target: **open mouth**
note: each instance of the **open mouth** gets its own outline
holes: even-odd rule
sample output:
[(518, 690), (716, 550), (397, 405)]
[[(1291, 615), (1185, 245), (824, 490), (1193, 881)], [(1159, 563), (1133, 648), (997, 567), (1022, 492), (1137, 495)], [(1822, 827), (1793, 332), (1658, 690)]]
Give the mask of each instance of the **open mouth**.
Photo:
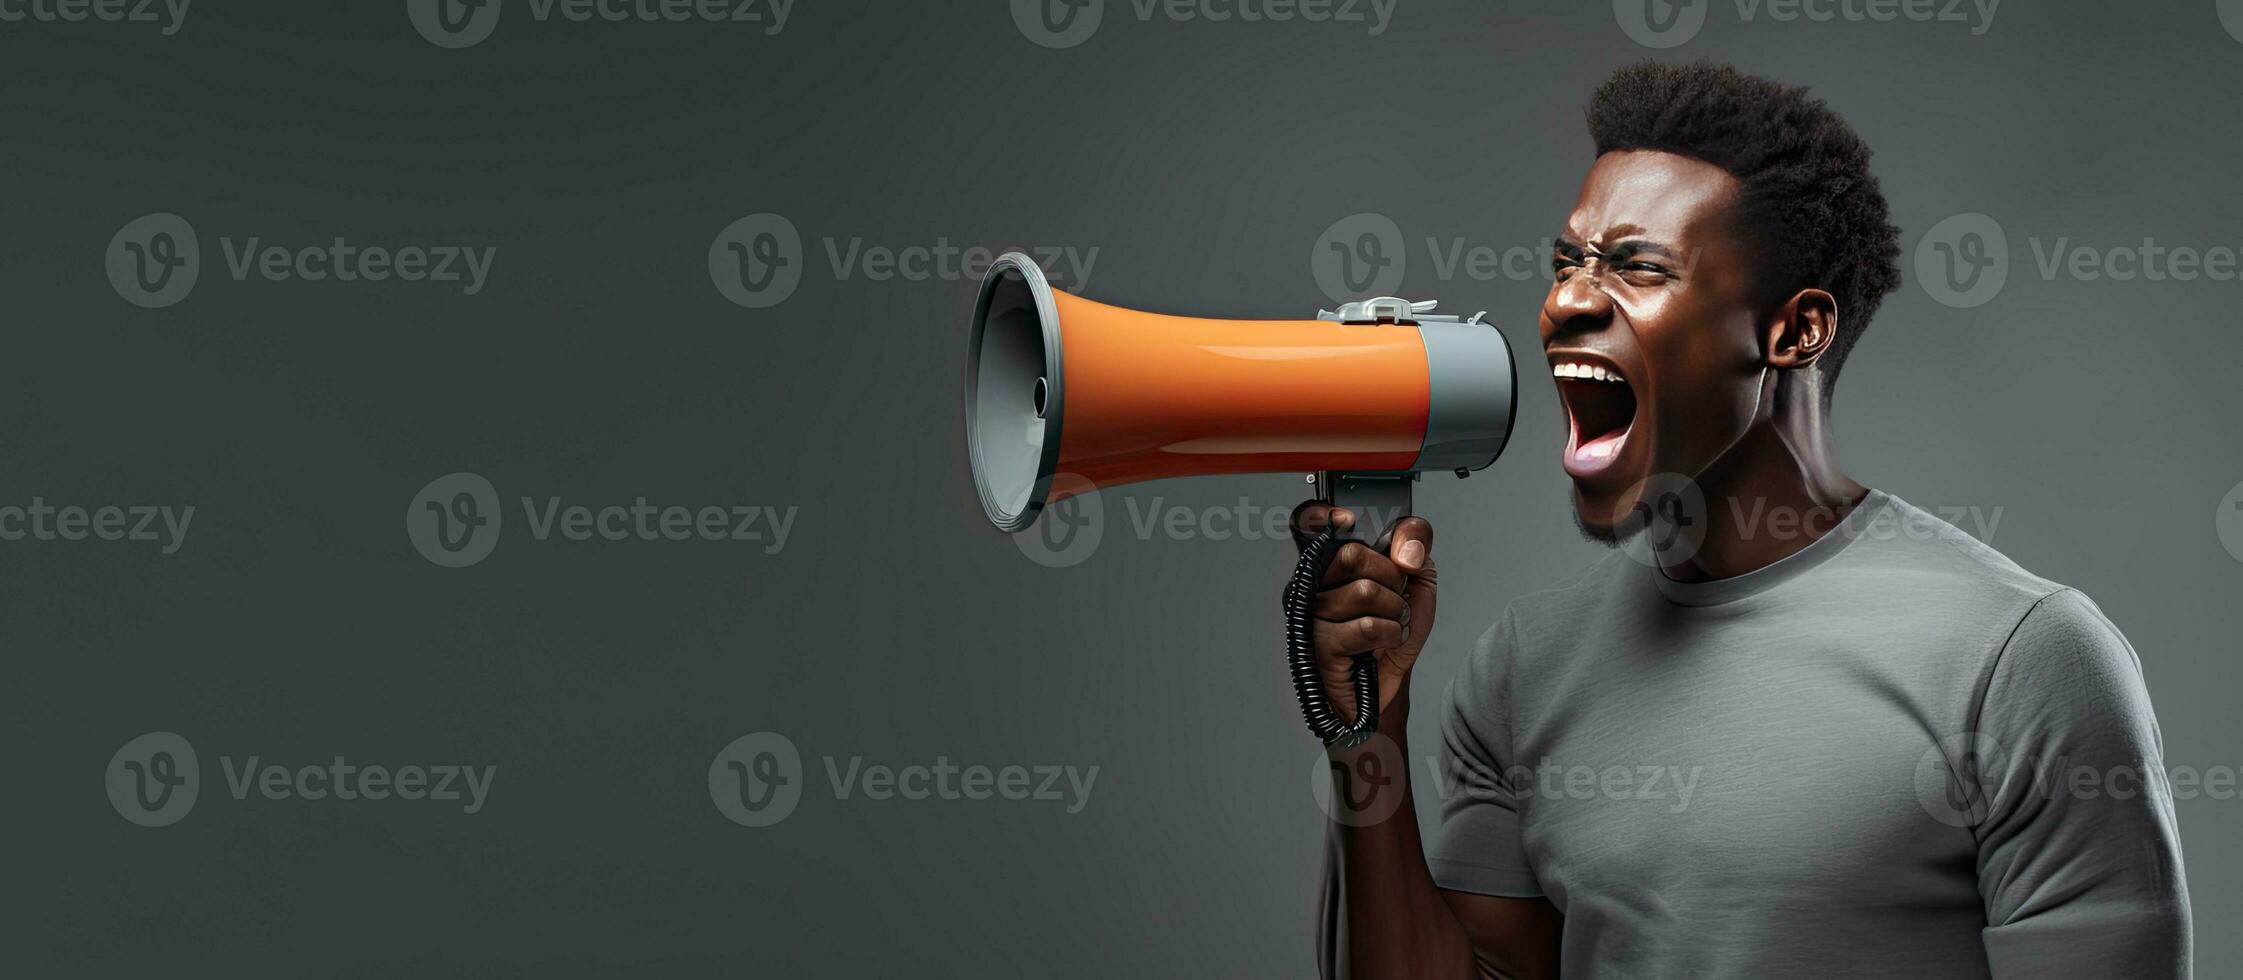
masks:
[(1568, 474), (1578, 478), (1592, 477), (1605, 470), (1618, 457), (1631, 431), (1637, 410), (1637, 399), (1631, 386), (1614, 363), (1595, 355), (1553, 352), (1550, 356), (1553, 374), (1570, 420), (1570, 431), (1563, 462)]

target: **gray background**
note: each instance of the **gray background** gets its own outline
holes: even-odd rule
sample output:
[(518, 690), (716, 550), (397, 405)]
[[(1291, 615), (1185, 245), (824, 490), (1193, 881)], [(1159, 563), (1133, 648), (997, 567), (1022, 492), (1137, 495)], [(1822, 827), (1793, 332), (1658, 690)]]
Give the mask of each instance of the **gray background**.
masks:
[[(1580, 107), (1606, 71), (1643, 56), (1605, 4), (1399, 2), (1383, 35), (1361, 24), (1144, 21), (1113, 0), (1095, 37), (1062, 51), (1029, 43), (1002, 3), (798, 3), (777, 37), (754, 25), (536, 23), (519, 0), (480, 46), (444, 51), (416, 34), (399, 2), (196, 5), (175, 37), (143, 24), (0, 24), (0, 171), (7, 181), (4, 503), (196, 505), (186, 547), (44, 540), (0, 544), (0, 636), (12, 699), (8, 975), (1303, 975), (1320, 816), (1309, 790), (1315, 757), (1278, 668), (1275, 594), (1291, 559), (1284, 543), (1136, 535), (1128, 506), (1290, 506), (1297, 474), (1150, 485), (1106, 495), (1104, 539), (1079, 565), (1050, 570), (983, 523), (963, 460), (958, 390), (971, 282), (837, 279), (822, 243), (1095, 246), (1088, 295), (1123, 305), (1210, 315), (1302, 315), (1325, 303), (1307, 258), (1325, 227), (1359, 210), (1391, 216), (1411, 241), (1404, 292), (1490, 313), (1529, 352), (1542, 280), (1438, 278), (1422, 239), (1530, 248), (1558, 228), (1589, 157)], [(1973, 310), (1936, 304), (1910, 276), (1853, 357), (1837, 403), (1845, 458), (1858, 478), (1922, 505), (1999, 513), (1993, 543), (2024, 566), (2090, 593), (2140, 649), (2173, 766), (2243, 765), (2235, 654), (2243, 570), (2215, 533), (2214, 510), (2237, 481), (2238, 282), (2042, 281), (2026, 242), (2242, 246), (2234, 102), (2243, 56), (2212, 4), (2004, 3), (1982, 37), (1962, 23), (1787, 23), (1716, 2), (1700, 35), (1659, 58), (1715, 57), (1819, 89), (1866, 135), (1911, 254), (1925, 228), (1960, 211), (1997, 218), (2013, 251), (2007, 288)], [(1419, 685), (1428, 701), (1502, 604), (1594, 559), (1569, 522), (1554, 394), (1530, 369), (1508, 457), (1471, 481), (1428, 480), (1418, 500), (1438, 526), (1446, 603)], [(477, 297), (435, 284), (232, 281), (217, 239), (304, 243), (462, 242), (499, 248), (491, 284)], [(500, 768), (481, 814), (438, 803), (233, 800), (219, 757), (316, 764), (342, 754), (359, 763), (471, 762)], [(788, 545), (532, 540), (519, 523), (519, 499), (800, 506)], [(1090, 803), (836, 800), (819, 759), (879, 762), (1100, 766)], [(2180, 804), (2203, 976), (2243, 966), (2243, 801)], [(111, 290), (102, 251), (126, 221), (159, 210), (184, 215), (203, 238), (202, 281), (179, 306), (144, 311)], [(118, 746), (146, 731), (178, 731), (202, 756), (202, 798), (184, 821), (147, 830), (111, 810), (100, 775)], [(488, 561), (446, 570), (416, 553), (400, 518), (424, 483), (457, 470), (490, 478), (511, 522)], [(705, 773), (720, 746), (771, 729), (800, 747), (810, 785), (791, 819), (763, 829), (734, 826), (712, 805)], [(806, 239), (800, 289), (763, 311), (727, 303), (705, 269), (711, 238), (736, 217), (781, 212)]]

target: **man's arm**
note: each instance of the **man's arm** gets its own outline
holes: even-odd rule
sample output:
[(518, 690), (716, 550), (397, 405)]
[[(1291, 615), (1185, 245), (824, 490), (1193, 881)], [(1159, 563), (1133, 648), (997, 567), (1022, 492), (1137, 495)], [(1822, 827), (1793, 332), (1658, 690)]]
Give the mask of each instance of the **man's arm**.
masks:
[(1988, 792), (1988, 814), (1977, 826), (1980, 886), (1988, 924), (1983, 936), (1989, 962), (1996, 977), (2079, 976), (2184, 977), (2191, 976), (2191, 921), (2179, 844), (2159, 734), (2137, 657), (2115, 627), (2080, 593), (2066, 589), (2046, 597), (2024, 616), (1989, 675), (1977, 722), (1989, 771), (1978, 774)]
[(1380, 737), (1355, 748), (1332, 751), (1335, 853), (1327, 855), (1328, 900), (1338, 899), (1338, 908), (1327, 909), (1322, 928), (1341, 932), (1325, 938), (1325, 975), (1363, 980), (1394, 977), (1466, 980), (1485, 977), (1532, 978), (1557, 976), (1561, 916), (1547, 899), (1491, 896), (1438, 888), (1428, 867), (1415, 814), (1406, 733), (1409, 699), (1406, 689), (1380, 718)]

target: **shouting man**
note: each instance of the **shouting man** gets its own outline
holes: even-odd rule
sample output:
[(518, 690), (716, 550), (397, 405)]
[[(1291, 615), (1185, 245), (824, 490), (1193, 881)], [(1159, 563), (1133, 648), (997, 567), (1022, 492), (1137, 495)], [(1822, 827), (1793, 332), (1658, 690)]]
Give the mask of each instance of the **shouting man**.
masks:
[[(1316, 607), (1317, 648), (1332, 704), (1349, 713), (1351, 657), (1375, 651), (1381, 668), (1379, 738), (1331, 752), (1350, 818), (1336, 820), (1323, 930), (1326, 974), (1381, 980), (1503, 977), (2188, 976), (2190, 914), (2159, 736), (2136, 654), (2087, 596), (2036, 576), (1907, 502), (1855, 482), (1839, 465), (1828, 408), (1844, 359), (1899, 276), (1897, 236), (1862, 140), (1819, 99), (1726, 67), (1645, 65), (1621, 69), (1595, 94), (1587, 115), (1597, 154), (1555, 246), (1556, 273), (1538, 327), (1570, 424), (1562, 460), (1583, 532), (1618, 547), (1576, 581), (1512, 601), (1438, 701), (1442, 756), (1436, 835), (1421, 843), (1410, 781), (1411, 670), (1436, 620), (1432, 527), (1414, 517), (1398, 527), (1387, 555), (1350, 543), (1335, 558)], [(1295, 515), (1303, 534), (1354, 516), (1310, 503)]]

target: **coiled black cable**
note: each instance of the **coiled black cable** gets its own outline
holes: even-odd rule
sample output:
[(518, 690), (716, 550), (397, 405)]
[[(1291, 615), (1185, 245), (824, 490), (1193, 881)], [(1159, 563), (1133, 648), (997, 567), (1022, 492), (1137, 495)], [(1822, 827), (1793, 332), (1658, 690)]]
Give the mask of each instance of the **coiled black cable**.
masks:
[(1376, 654), (1368, 651), (1354, 656), (1350, 675), (1356, 698), (1355, 722), (1351, 725), (1341, 720), (1325, 691), (1315, 655), (1313, 607), (1324, 575), (1343, 542), (1329, 527), (1305, 544), (1300, 559), (1282, 597), (1289, 673), (1306, 725), (1324, 744), (1356, 745), (1367, 739), (1378, 725), (1378, 683)]

